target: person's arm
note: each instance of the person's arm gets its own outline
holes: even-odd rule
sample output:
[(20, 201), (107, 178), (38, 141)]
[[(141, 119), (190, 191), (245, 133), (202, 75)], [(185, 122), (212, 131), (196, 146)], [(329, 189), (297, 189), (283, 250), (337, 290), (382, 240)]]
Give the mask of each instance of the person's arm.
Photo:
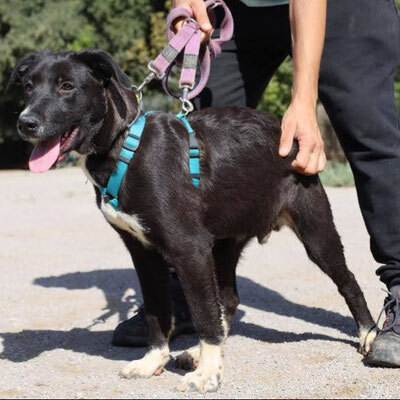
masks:
[(291, 150), (293, 139), (297, 139), (299, 143), (299, 152), (292, 165), (298, 172), (308, 174), (316, 174), (324, 169), (326, 162), (326, 158), (323, 147), (323, 143), (316, 119), (316, 105), (318, 94), (318, 81), (320, 64), (325, 34), (327, 0), (290, 0), (290, 18), (292, 35), (293, 69), (292, 101), (284, 116), (282, 123), (282, 132), (279, 153), (282, 157), (287, 156)]

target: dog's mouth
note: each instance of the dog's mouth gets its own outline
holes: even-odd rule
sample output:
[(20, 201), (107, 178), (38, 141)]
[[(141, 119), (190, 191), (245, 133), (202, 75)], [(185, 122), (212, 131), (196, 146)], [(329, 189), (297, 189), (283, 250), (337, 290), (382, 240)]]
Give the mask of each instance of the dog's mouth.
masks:
[(54, 165), (64, 160), (68, 151), (72, 148), (79, 131), (79, 125), (73, 125), (70, 130), (61, 134), (39, 141), (35, 146), (30, 157), (29, 164), (30, 170), (35, 173), (42, 173), (47, 171)]

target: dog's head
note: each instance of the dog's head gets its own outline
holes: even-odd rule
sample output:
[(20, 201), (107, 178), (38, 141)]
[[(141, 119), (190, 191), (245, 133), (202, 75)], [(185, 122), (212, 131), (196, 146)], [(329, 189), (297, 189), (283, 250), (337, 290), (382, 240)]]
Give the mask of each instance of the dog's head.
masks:
[[(58, 52), (46, 51), (33, 53), (21, 59), (11, 74), (10, 83), (21, 83), (24, 91), (26, 107), (19, 117), (17, 126), (19, 135), (25, 140), (36, 139), (37, 143), (32, 153), (29, 164), (30, 168), (33, 172), (43, 172), (64, 159), (67, 153), (74, 150), (81, 154), (100, 152), (112, 143), (112, 136), (118, 124), (127, 123), (136, 111), (136, 101), (134, 93), (130, 91), (131, 82), (108, 53), (100, 50), (84, 50), (80, 52)], [(105, 124), (111, 132), (104, 132)]]

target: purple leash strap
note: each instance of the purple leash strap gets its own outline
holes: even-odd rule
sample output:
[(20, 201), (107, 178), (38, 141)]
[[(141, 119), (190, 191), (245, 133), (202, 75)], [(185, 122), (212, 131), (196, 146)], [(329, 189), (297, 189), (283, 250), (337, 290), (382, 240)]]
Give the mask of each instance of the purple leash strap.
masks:
[[(197, 36), (193, 37), (185, 48), (185, 51), (179, 85), (181, 89), (187, 88), (192, 90), (187, 92), (187, 99), (189, 100), (197, 96), (205, 87), (209, 78), (211, 61), (214, 58), (221, 52), (221, 46), (223, 42), (230, 40), (233, 34), (233, 19), (230, 10), (222, 0), (207, 0), (205, 4), (210, 13), (215, 7), (219, 6), (223, 7), (225, 15), (220, 28), (220, 34), (219, 38), (210, 39), (206, 42), (200, 45), (200, 37), (201, 33), (200, 28)], [(174, 21), (178, 18), (185, 18), (190, 22), (193, 17), (192, 11), (181, 7), (173, 9), (167, 18), (167, 37), (168, 41), (172, 40), (177, 34), (174, 33), (173, 26)], [(171, 92), (168, 87), (168, 73), (162, 80), (164, 90), (172, 97), (179, 98), (179, 96)], [(196, 87), (194, 87), (198, 60), (200, 57), (200, 79)], [(216, 19), (214, 15), (210, 15), (210, 21), (214, 24)]]
[(191, 20), (187, 20), (187, 21), (179, 32), (178, 34), (174, 35), (159, 55), (154, 60), (149, 63), (149, 67), (151, 71), (155, 72), (158, 78), (163, 79), (169, 68), (174, 62), (177, 57), (189, 42), (199, 29), (197, 23)]
[[(207, 0), (205, 3), (209, 13), (210, 19), (214, 26), (216, 18), (212, 10), (218, 6), (222, 6), (224, 10), (225, 15), (220, 27), (220, 34), (218, 38), (211, 39), (201, 44), (201, 31), (197, 23), (193, 18), (193, 14), (191, 10), (181, 7), (174, 8), (169, 14), (167, 18), (167, 34), (168, 44), (156, 58), (150, 62), (148, 66), (151, 72), (140, 86), (136, 88), (140, 98), (142, 88), (155, 77), (162, 80), (163, 87), (167, 94), (181, 100), (183, 104), (183, 110), (188, 112), (192, 109), (186, 109), (184, 104), (192, 106), (189, 100), (197, 96), (204, 88), (209, 78), (211, 60), (221, 53), (221, 44), (232, 38), (233, 32), (233, 19), (230, 11), (223, 0)], [(183, 52), (182, 68), (179, 83), (179, 85), (183, 92), (182, 97), (178, 94), (172, 93), (168, 86), (168, 77), (173, 65), (177, 64), (177, 57)], [(184, 20), (184, 24), (178, 33), (174, 32), (174, 22), (179, 18)], [(197, 66), (200, 60), (200, 79), (196, 86), (195, 85)]]

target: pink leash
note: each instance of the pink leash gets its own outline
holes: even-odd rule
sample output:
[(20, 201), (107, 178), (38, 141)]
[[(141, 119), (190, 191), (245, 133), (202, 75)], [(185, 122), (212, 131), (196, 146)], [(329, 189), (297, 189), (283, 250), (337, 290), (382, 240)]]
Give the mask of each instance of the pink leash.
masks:
[[(225, 15), (220, 28), (220, 38), (210, 39), (207, 42), (201, 43), (201, 31), (198, 24), (193, 18), (192, 11), (186, 8), (180, 7), (172, 9), (167, 18), (167, 36), (168, 44), (156, 58), (148, 64), (150, 72), (140, 86), (134, 87), (141, 100), (141, 92), (144, 86), (148, 84), (152, 79), (157, 78), (161, 80), (163, 87), (167, 94), (172, 97), (180, 99), (182, 103), (182, 111), (187, 113), (193, 110), (193, 106), (190, 100), (195, 97), (204, 89), (209, 77), (211, 60), (221, 53), (221, 44), (231, 39), (233, 32), (233, 19), (230, 11), (223, 0), (207, 0), (205, 3), (209, 13), (211, 21), (215, 25), (215, 16), (212, 10), (218, 6), (222, 6), (224, 10)], [(168, 78), (173, 65), (177, 64), (177, 57), (183, 53), (182, 69), (179, 82), (179, 86), (182, 90), (181, 96), (172, 92), (168, 86)], [(174, 21), (179, 18), (184, 18), (184, 25), (176, 35), (173, 29)], [(195, 87), (195, 82), (197, 66), (200, 61), (200, 78), (198, 83)]]

